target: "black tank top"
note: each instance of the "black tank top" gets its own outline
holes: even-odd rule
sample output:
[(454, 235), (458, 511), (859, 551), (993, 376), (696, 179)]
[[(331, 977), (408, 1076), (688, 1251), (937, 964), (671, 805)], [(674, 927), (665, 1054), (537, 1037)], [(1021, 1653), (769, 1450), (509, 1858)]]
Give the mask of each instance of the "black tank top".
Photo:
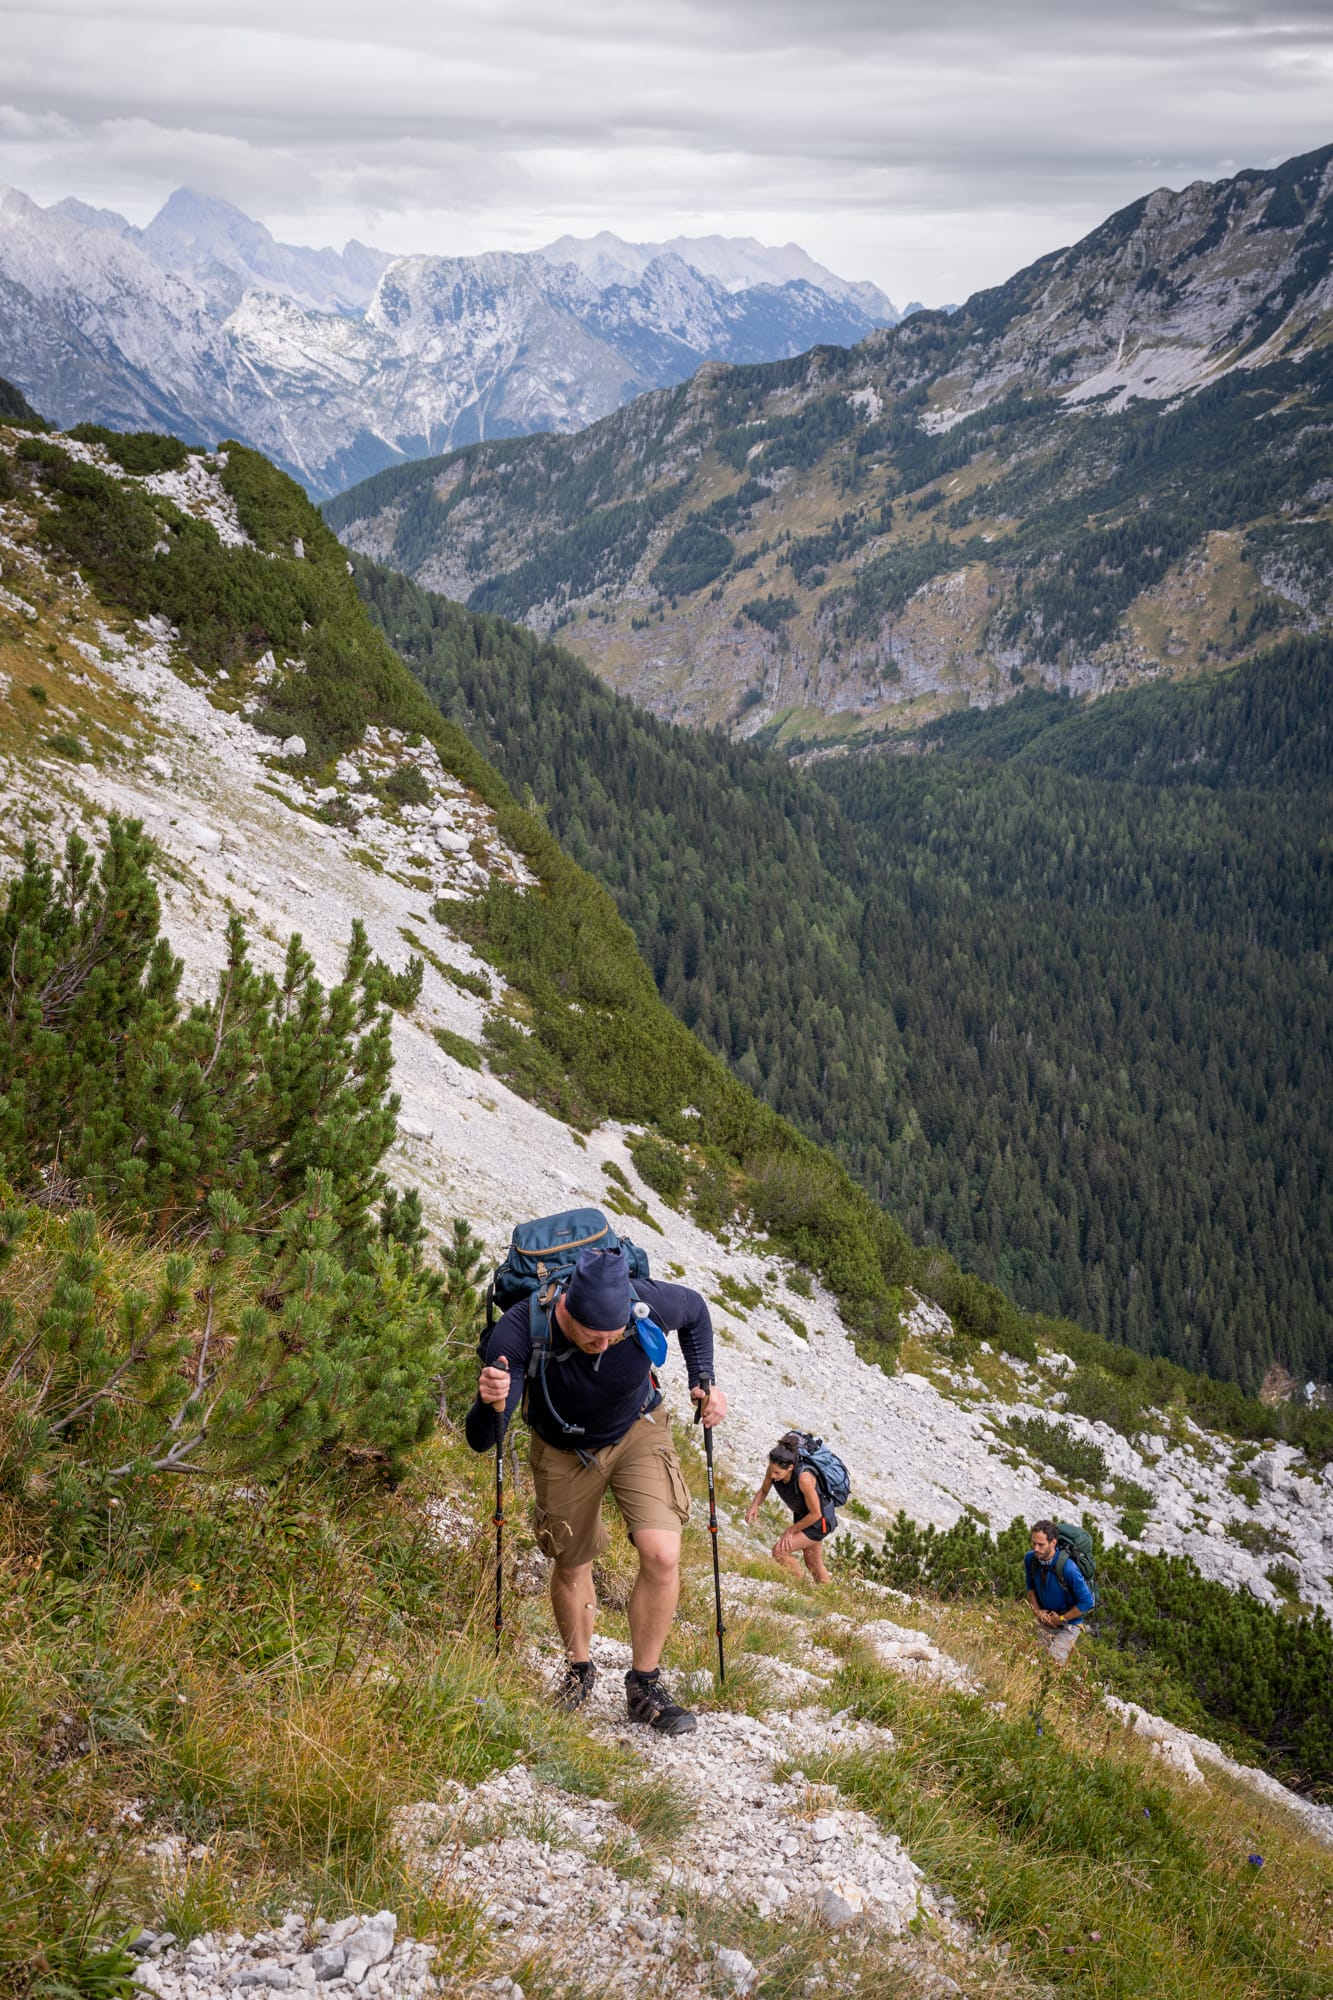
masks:
[(772, 1484), (769, 1490), (790, 1508), (794, 1521), (804, 1517), (809, 1510), (808, 1502), (799, 1485), (800, 1475), (808, 1470), (815, 1482), (817, 1500), (823, 1519), (831, 1527), (836, 1524), (835, 1510), (831, 1501), (822, 1489), (817, 1476), (809, 1465), (802, 1461), (793, 1470), (792, 1477), (785, 1482)]

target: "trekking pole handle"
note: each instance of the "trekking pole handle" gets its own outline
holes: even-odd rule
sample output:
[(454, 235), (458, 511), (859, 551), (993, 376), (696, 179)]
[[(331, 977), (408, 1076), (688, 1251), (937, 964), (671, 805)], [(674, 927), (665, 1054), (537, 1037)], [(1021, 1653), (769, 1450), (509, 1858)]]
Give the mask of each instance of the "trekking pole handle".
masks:
[(702, 1420), (705, 1405), (712, 1388), (711, 1377), (701, 1377), (697, 1386), (702, 1391), (702, 1395), (695, 1403), (694, 1423), (698, 1425)]

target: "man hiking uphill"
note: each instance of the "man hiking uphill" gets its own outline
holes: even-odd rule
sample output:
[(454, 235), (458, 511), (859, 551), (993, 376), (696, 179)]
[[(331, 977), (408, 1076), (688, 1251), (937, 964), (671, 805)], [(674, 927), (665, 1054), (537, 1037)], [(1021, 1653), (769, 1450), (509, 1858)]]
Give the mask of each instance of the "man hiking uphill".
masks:
[(1033, 1525), (1030, 1531), (1031, 1546), (1024, 1559), (1027, 1600), (1038, 1625), (1038, 1639), (1058, 1666), (1067, 1662), (1083, 1627), (1083, 1620), (1095, 1607), (1094, 1595), (1076, 1559), (1061, 1542), (1056, 1523), (1045, 1519)]
[(814, 1583), (821, 1585), (830, 1582), (820, 1546), (838, 1525), (833, 1502), (820, 1486), (814, 1470), (803, 1461), (801, 1434), (788, 1432), (770, 1451), (764, 1479), (745, 1515), (747, 1525), (753, 1525), (765, 1498), (771, 1489), (792, 1510), (793, 1522), (774, 1545), (772, 1554), (782, 1567), (799, 1576), (798, 1550)]
[(660, 1654), (676, 1612), (680, 1583), (681, 1532), (690, 1512), (688, 1494), (645, 1345), (636, 1336), (632, 1310), (636, 1296), (663, 1328), (675, 1328), (685, 1357), (690, 1391), (709, 1429), (726, 1415), (726, 1397), (712, 1384), (712, 1322), (701, 1294), (682, 1286), (636, 1277), (633, 1294), (624, 1250), (584, 1249), (550, 1308), (550, 1346), (543, 1366), (534, 1362), (528, 1301), (521, 1301), (503, 1314), (487, 1341), (477, 1397), (464, 1423), (468, 1442), (478, 1452), (496, 1447), (525, 1390), (538, 1543), (553, 1563), (550, 1597), (568, 1660), (557, 1701), (577, 1709), (590, 1697), (596, 1676), (590, 1650), (596, 1611), (591, 1564), (610, 1539), (601, 1521), (601, 1500), (610, 1487), (638, 1556), (639, 1571), (628, 1605), (633, 1665), (625, 1680), (629, 1716), (671, 1736), (694, 1730), (695, 1716), (672, 1701), (660, 1677)]

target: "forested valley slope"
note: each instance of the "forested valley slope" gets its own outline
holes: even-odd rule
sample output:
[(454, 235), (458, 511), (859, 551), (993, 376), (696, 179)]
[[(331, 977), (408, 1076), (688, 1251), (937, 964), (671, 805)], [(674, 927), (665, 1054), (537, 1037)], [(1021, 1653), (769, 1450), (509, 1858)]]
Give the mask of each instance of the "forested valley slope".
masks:
[(540, 808), (568, 851), (612, 890), (670, 1006), (766, 1101), (823, 1142), (923, 1241), (939, 1244), (1029, 1308), (1073, 1317), (1118, 1340), (1257, 1387), (1273, 1362), (1325, 1382), (1333, 1359), (1327, 1302), (1333, 1273), (1333, 1029), (1327, 1009), (1333, 648), (1323, 639), (1288, 642), (1224, 673), (1105, 697), (1090, 706), (1041, 694), (931, 730), (931, 755), (832, 758), (801, 771), (773, 752), (661, 723), (609, 689), (560, 648), (431, 596), (389, 571), (363, 565), (360, 583), (384, 628), (435, 698)]
[(798, 746), (911, 727), (955, 706), (1000, 703), (1027, 686), (1099, 691), (1245, 658), (1262, 642), (1327, 631), (1333, 616), (1333, 372), (1333, 147), (1266, 171), (1149, 195), (950, 315), (926, 311), (858, 343), (759, 367), (706, 366), (687, 385), (642, 397), (582, 433), (489, 444), (378, 475), (332, 502), (328, 517), (347, 544), (454, 598), (566, 637), (605, 679), (660, 715)]

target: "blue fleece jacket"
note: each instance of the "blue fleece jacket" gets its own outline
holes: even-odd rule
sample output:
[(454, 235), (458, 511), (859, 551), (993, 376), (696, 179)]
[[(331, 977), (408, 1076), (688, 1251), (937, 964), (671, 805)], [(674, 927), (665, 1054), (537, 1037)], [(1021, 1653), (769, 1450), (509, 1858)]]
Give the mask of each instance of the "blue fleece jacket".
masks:
[(1069, 1624), (1078, 1623), (1093, 1610), (1095, 1601), (1089, 1586), (1072, 1556), (1067, 1555), (1062, 1565), (1062, 1575), (1058, 1575), (1054, 1557), (1050, 1563), (1041, 1563), (1034, 1550), (1028, 1549), (1024, 1559), (1026, 1586), (1035, 1596), (1040, 1608), (1064, 1614), (1077, 1606), (1077, 1616), (1069, 1619)]

